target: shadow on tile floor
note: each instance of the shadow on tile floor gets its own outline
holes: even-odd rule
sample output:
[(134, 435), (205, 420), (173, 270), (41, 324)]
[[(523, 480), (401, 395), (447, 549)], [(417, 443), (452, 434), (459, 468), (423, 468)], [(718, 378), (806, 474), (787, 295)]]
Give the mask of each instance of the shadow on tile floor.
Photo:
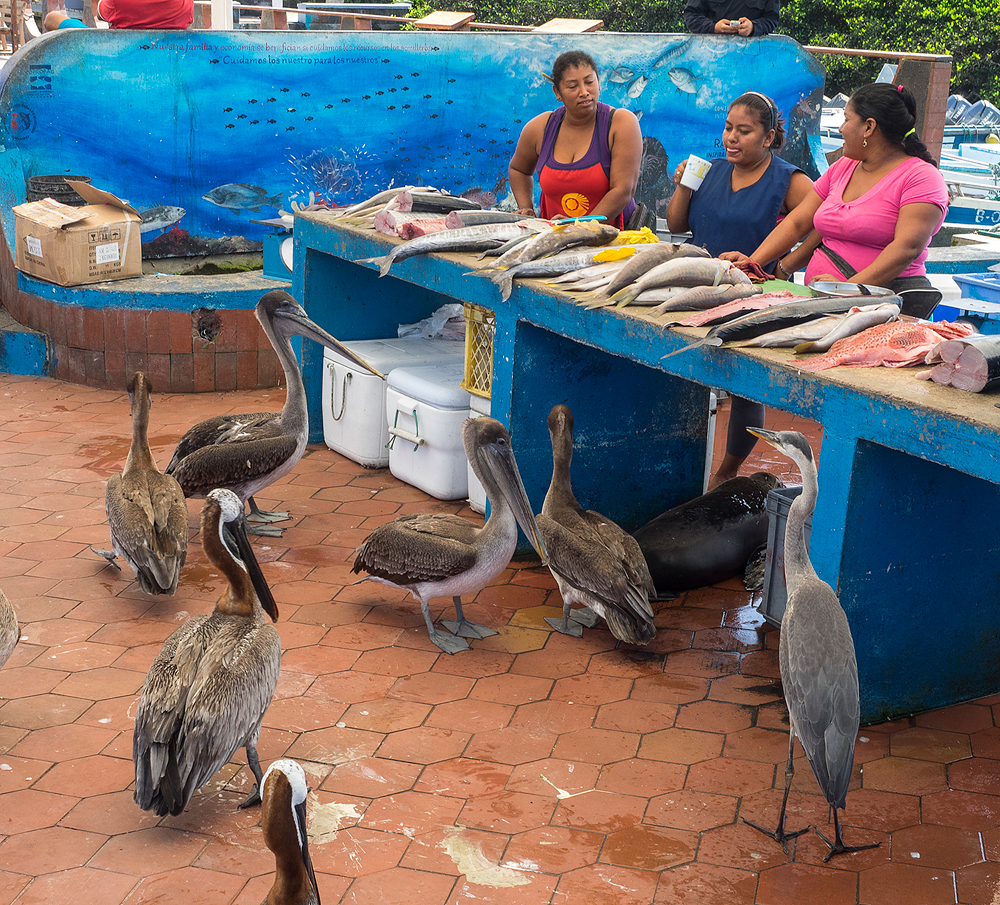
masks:
[[(452, 658), (429, 644), (417, 605), (401, 592), (357, 579), (350, 571), (353, 549), (377, 524), (409, 511), (470, 512), (463, 505), (434, 501), (381, 470), (369, 471), (314, 445), (292, 474), (262, 494), (261, 504), (289, 506), (294, 515), (282, 539), (257, 539), (256, 548), (281, 610), (282, 673), (258, 746), (263, 763), (288, 755), (302, 762), (310, 781), (310, 835), (323, 901), (390, 905), (614, 903), (618, 905), (847, 905), (992, 905), (1000, 894), (1000, 696), (861, 730), (845, 822), (848, 842), (882, 842), (881, 848), (823, 863), (824, 846), (812, 832), (797, 839), (790, 856), (738, 818), (776, 823), (787, 743), (787, 718), (777, 678), (777, 632), (764, 625), (752, 596), (735, 579), (660, 606), (657, 637), (644, 649), (621, 646), (600, 626), (576, 640), (551, 632), (542, 617), (559, 614), (559, 597), (549, 574), (531, 563), (515, 563), (466, 610), (500, 632)], [(0, 377), (0, 584), (19, 610), (23, 638), (0, 675), (0, 903), (259, 905), (270, 885), (274, 860), (262, 843), (258, 811), (235, 810), (253, 780), (239, 757), (201, 790), (181, 817), (157, 819), (132, 803), (131, 732), (136, 693), (159, 646), (185, 617), (210, 610), (223, 584), (203, 557), (196, 531), (200, 502), (189, 503), (192, 543), (176, 597), (152, 599), (90, 552), (109, 543), (103, 505), (104, 480), (122, 466), (130, 434), (127, 396), (41, 379)], [(280, 409), (284, 391), (154, 397), (151, 445), (161, 466), (189, 424), (216, 412)], [(828, 824), (825, 803), (800, 751), (789, 811), (789, 827)], [(787, 462), (769, 448), (747, 461), (793, 479)], [(768, 426), (802, 428), (818, 446), (819, 426), (770, 411)], [(717, 461), (725, 441), (725, 404), (716, 437)]]

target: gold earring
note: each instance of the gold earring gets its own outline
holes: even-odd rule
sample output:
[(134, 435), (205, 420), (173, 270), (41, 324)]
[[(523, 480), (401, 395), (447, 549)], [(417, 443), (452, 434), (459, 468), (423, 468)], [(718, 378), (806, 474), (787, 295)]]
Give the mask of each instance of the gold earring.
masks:
[(865, 138), (862, 143), (864, 148), (867, 148), (868, 144), (867, 139)]

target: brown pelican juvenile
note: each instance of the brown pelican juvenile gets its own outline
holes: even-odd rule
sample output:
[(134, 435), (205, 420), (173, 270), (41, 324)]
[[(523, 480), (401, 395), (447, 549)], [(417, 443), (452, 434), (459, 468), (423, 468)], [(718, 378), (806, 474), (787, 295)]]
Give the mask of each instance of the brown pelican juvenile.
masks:
[[(275, 290), (263, 295), (256, 307), (256, 316), (275, 351), (283, 370), (287, 387), (285, 404), (281, 412), (222, 415), (205, 420), (189, 429), (179, 442), (165, 472), (176, 477), (187, 497), (202, 497), (215, 488), (223, 487), (232, 490), (243, 502), (250, 500), (250, 521), (272, 522), (288, 519), (288, 512), (266, 512), (258, 508), (253, 495), (291, 471), (303, 454), (308, 438), (308, 417), (305, 390), (291, 341), (292, 335), (302, 335), (328, 347), (378, 376), (383, 376), (310, 319), (302, 307), (284, 290)], [(274, 527), (254, 526), (252, 533), (281, 536), (281, 530)]]
[(188, 541), (188, 514), (183, 492), (175, 478), (159, 472), (149, 446), (147, 437), (150, 409), (151, 382), (143, 372), (137, 371), (130, 378), (127, 385), (132, 415), (132, 442), (122, 475), (112, 475), (108, 481), (106, 491), (106, 510), (111, 535), (112, 551), (96, 550), (118, 569), (114, 560), (119, 554), (133, 568), (143, 591), (150, 594), (173, 594), (177, 587), (181, 568), (185, 561)]
[(265, 773), (261, 784), (262, 810), (261, 826), (265, 843), (275, 856), (276, 869), (274, 883), (262, 905), (320, 905), (317, 882), (309, 853), (306, 823), (306, 800), (308, 792), (304, 770), (295, 760), (282, 759), (273, 762)]
[[(547, 418), (553, 453), (552, 478), (537, 522), (549, 555), (548, 565), (558, 585), (563, 601), (563, 619), (545, 619), (554, 629), (578, 637), (582, 635), (581, 621), (589, 627), (597, 623), (593, 612), (604, 618), (613, 635), (620, 640), (644, 645), (656, 634), (649, 599), (656, 592), (644, 557), (636, 540), (612, 521), (596, 512), (583, 510), (574, 496), (571, 485), (570, 466), (573, 449), (573, 417), (567, 405), (555, 405)], [(572, 603), (579, 603), (590, 610), (572, 610)]]
[[(469, 647), (464, 638), (482, 638), (496, 633), (490, 629), (467, 621), (462, 612), (461, 595), (478, 593), (508, 566), (516, 546), (518, 523), (544, 561), (546, 555), (505, 428), (491, 417), (468, 419), (463, 426), (463, 444), (471, 466), (484, 487), (490, 504), (490, 515), (482, 529), (456, 515), (433, 514), (404, 516), (376, 528), (358, 549), (352, 572), (368, 572), (371, 579), (409, 591), (420, 604), (431, 640), (441, 649), (452, 654)], [(429, 611), (430, 599), (452, 595), (456, 609), (456, 622), (444, 622), (455, 634), (435, 629)]]
[(782, 620), (779, 644), (779, 669), (790, 720), (789, 746), (782, 806), (777, 828), (772, 833), (749, 821), (745, 822), (781, 843), (787, 854), (787, 840), (804, 833), (808, 828), (788, 834), (784, 828), (787, 800), (794, 771), (793, 758), (794, 738), (798, 737), (819, 784), (833, 812), (836, 840), (832, 843), (816, 831), (830, 849), (823, 861), (827, 861), (835, 854), (874, 848), (877, 844), (845, 847), (837, 809), (844, 808), (853, 768), (853, 754), (860, 720), (859, 687), (855, 649), (848, 620), (833, 589), (818, 577), (810, 561), (803, 531), (805, 523), (812, 514), (818, 493), (817, 472), (810, 445), (800, 432), (747, 428), (790, 458), (799, 467), (803, 483), (802, 492), (792, 503), (787, 516), (784, 550), (787, 602)]
[(20, 631), (15, 612), (13, 607), (1, 589), (0, 592), (0, 667), (2, 667), (11, 654), (20, 636)]
[[(229, 583), (210, 615), (192, 616), (168, 638), (150, 667), (138, 701), (133, 746), (136, 777), (134, 799), (141, 808), (161, 815), (181, 813), (195, 791), (226, 764), (240, 746), (245, 747), (248, 762), (258, 784), (240, 807), (258, 803), (262, 775), (255, 747), (263, 718), (278, 679), (281, 648), (277, 630), (264, 617), (276, 621), (279, 613), (246, 537), (243, 504), (230, 490), (218, 489), (209, 493), (202, 514), (202, 541), (207, 556)], [(222, 529), (225, 524), (236, 539), (242, 561), (227, 548)]]

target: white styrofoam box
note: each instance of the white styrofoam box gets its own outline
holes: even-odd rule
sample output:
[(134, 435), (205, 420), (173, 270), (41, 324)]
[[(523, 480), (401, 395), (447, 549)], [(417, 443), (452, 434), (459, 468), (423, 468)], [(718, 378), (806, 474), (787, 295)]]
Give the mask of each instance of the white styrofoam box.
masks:
[(386, 418), (390, 436), (389, 467), (393, 475), (439, 499), (449, 500), (466, 498), (468, 494), (467, 459), (462, 442), (462, 425), (470, 415), (470, 395), (459, 386), (464, 376), (464, 359), (457, 362), (413, 367), (398, 367), (387, 373)]
[[(468, 480), (469, 492), (468, 499), (471, 510), (485, 515), (487, 500), (485, 489), (473, 471), (471, 465), (468, 465)], [(471, 418), (491, 415), (491, 399), (478, 396), (470, 393), (471, 409)]]
[[(389, 437), (386, 422), (385, 381), (357, 366), (333, 350), (325, 349), (322, 390), (324, 439), (328, 447), (367, 467), (387, 467), (389, 459), (387, 444)], [(347, 342), (346, 346), (384, 374), (399, 366), (464, 361), (464, 344), (456, 341), (413, 337), (393, 338)]]

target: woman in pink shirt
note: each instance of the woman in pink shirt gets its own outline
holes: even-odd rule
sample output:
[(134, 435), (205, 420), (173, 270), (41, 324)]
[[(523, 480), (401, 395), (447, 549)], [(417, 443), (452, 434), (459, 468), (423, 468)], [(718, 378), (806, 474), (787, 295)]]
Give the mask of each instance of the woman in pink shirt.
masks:
[[(905, 87), (876, 82), (858, 89), (847, 103), (842, 131), (843, 154), (816, 183), (810, 192), (748, 257), (759, 262), (780, 259), (775, 269), (780, 277), (794, 273), (806, 251), (788, 252), (815, 228), (822, 241), (808, 260), (806, 283), (822, 280), (849, 281), (887, 287), (896, 291), (930, 287), (924, 266), (930, 240), (943, 221), (948, 204), (948, 190), (935, 162), (916, 132), (916, 101)], [(735, 261), (747, 260), (748, 256), (729, 251), (720, 257)]]

